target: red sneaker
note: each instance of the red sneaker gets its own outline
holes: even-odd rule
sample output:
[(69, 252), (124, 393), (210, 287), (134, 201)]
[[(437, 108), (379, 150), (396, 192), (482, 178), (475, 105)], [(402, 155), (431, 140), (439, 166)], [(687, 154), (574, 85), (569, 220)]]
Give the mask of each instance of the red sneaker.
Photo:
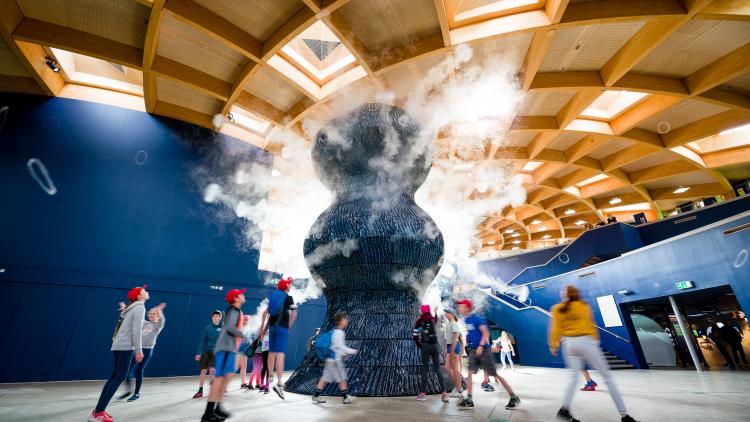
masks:
[(202, 398), (203, 396), (203, 390), (201, 389), (193, 396), (193, 400), (194, 399)]
[(595, 387), (591, 385), (586, 385), (579, 390), (583, 391), (595, 391)]
[(95, 414), (92, 410), (92, 414), (88, 417), (88, 422), (114, 422), (114, 419), (104, 411), (96, 413)]

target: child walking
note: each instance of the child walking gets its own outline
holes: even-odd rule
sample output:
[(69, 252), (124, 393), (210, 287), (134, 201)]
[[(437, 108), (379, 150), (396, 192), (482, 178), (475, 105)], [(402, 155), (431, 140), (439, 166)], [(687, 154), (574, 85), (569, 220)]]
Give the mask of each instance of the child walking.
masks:
[(610, 394), (621, 416), (622, 422), (637, 422), (627, 412), (624, 402), (617, 386), (611, 376), (609, 367), (599, 346), (598, 333), (593, 323), (593, 313), (587, 303), (581, 300), (579, 290), (571, 285), (567, 285), (561, 294), (563, 301), (551, 308), (552, 317), (549, 335), (549, 347), (551, 354), (556, 356), (559, 348), (562, 343), (565, 364), (570, 371), (570, 380), (567, 386), (562, 406), (557, 413), (558, 418), (572, 422), (579, 421), (570, 414), (570, 407), (580, 372), (584, 369), (584, 364), (588, 363), (601, 373), (609, 389)]
[[(144, 322), (143, 329), (142, 345), (143, 351), (143, 359), (139, 362), (131, 361), (130, 370), (125, 380), (127, 392), (120, 397), (120, 400), (130, 396), (127, 401), (131, 402), (140, 398), (140, 391), (144, 376), (145, 369), (153, 355), (153, 350), (155, 346), (157, 338), (165, 325), (165, 317), (163, 311), (167, 303), (162, 303), (148, 311), (148, 320)], [(135, 378), (135, 390), (130, 397), (131, 379)], [(125, 305), (121, 301), (121, 309), (125, 310)]]
[(145, 313), (145, 302), (150, 298), (145, 286), (130, 289), (127, 296), (130, 303), (121, 313), (121, 317), (113, 339), (111, 350), (114, 355), (114, 366), (113, 371), (103, 388), (97, 404), (88, 419), (89, 422), (114, 422), (113, 417), (106, 412), (106, 408), (122, 382), (128, 374), (132, 360), (138, 363), (143, 360), (143, 328)]
[(500, 358), (502, 366), (502, 369), (506, 369), (506, 360), (507, 360), (512, 370), (514, 370), (514, 364), (512, 356), (515, 356), (515, 351), (506, 331), (503, 331), (500, 338)]
[(312, 398), (313, 403), (325, 403), (325, 400), (320, 397), (323, 390), (329, 382), (335, 382), (339, 384), (339, 389), (343, 398), (343, 404), (349, 404), (354, 401), (354, 397), (349, 395), (348, 391), (347, 372), (343, 359), (345, 356), (357, 354), (358, 350), (347, 347), (345, 341), (345, 334), (344, 330), (348, 324), (348, 315), (343, 312), (337, 312), (334, 317), (335, 328), (331, 334), (330, 350), (325, 362), (324, 372), (316, 387), (315, 393)]
[(213, 351), (220, 332), (222, 328), (222, 321), (223, 313), (218, 310), (214, 310), (211, 315), (212, 323), (205, 327), (198, 347), (198, 352), (194, 359), (199, 362), (200, 368), (199, 388), (193, 397), (195, 399), (203, 397), (203, 389), (207, 372), (210, 374), (211, 382), (215, 381), (214, 380), (215, 357)]
[(460, 368), (460, 361), (462, 345), (461, 335), (457, 320), (456, 311), (447, 307), (444, 311), (447, 322), (444, 326), (444, 332), (447, 351), (445, 357), (445, 361), (446, 371), (450, 377), (454, 385), (454, 389), (450, 392), (449, 396), (457, 398), (463, 396), (462, 382)]
[(480, 369), (486, 371), (489, 376), (493, 376), (503, 387), (510, 396), (510, 399), (505, 408), (511, 410), (515, 409), (520, 402), (520, 400), (505, 379), (497, 374), (493, 356), (490, 350), (490, 344), (489, 327), (486, 320), (473, 313), (473, 303), (469, 300), (462, 300), (457, 303), (461, 314), (465, 316), (465, 323), (468, 329), (467, 338), (467, 342), (469, 346), (468, 359), (468, 369), (467, 390), (468, 394), (459, 405), (463, 409), (474, 407), (472, 395), (473, 386), (472, 381), (472, 376)]
[(206, 408), (200, 422), (220, 422), (232, 416), (220, 405), (228, 384), (236, 369), (236, 355), (239, 344), (245, 336), (241, 329), (243, 318), (241, 308), (245, 301), (245, 289), (233, 289), (226, 293), (226, 300), (230, 305), (224, 313), (224, 323), (215, 345), (214, 352), (216, 361), (215, 374), (215, 380), (211, 387)]

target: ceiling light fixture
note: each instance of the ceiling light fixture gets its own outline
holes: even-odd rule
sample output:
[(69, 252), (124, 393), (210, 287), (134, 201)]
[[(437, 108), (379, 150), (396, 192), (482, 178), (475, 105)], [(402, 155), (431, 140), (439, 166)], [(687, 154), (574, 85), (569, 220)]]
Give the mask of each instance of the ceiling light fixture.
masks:
[(618, 204), (622, 202), (622, 199), (618, 197), (614, 197), (608, 202), (613, 205)]
[(521, 242), (520, 240), (516, 240), (511, 243), (515, 244), (520, 244)]
[(541, 221), (537, 219), (533, 220), (531, 223), (532, 225), (536, 225), (541, 224)]
[(725, 130), (720, 132), (719, 135), (722, 136), (737, 132), (742, 131), (749, 129), (750, 129), (750, 124), (745, 124), (747, 125), (744, 125)]
[(58, 73), (61, 71), (57, 61), (54, 59), (47, 57), (46, 58), (45, 63), (53, 72)]
[(564, 213), (566, 215), (570, 215), (575, 214), (575, 210), (574, 210), (571, 208), (567, 209), (566, 209)]
[(689, 190), (691, 188), (689, 187), (685, 187), (681, 186), (679, 187), (672, 192), (675, 194), (680, 194), (685, 192)]
[(514, 230), (512, 229), (511, 229), (504, 230), (506, 231), (504, 232), (509, 234), (514, 232)]
[(521, 235), (518, 233), (514, 233), (513, 232), (512, 237), (518, 237)]
[(234, 123), (235, 121), (235, 119), (233, 113), (229, 112), (231, 113), (228, 113), (227, 118), (230, 123)]
[(521, 249), (517, 246), (515, 246), (511, 249), (514, 250), (518, 250)]
[(585, 223), (585, 221), (581, 220), (579, 220), (575, 222), (575, 225), (579, 225), (578, 226), (586, 224)]
[(489, 245), (494, 245), (495, 243), (495, 241), (493, 240), (489, 241), (486, 243)]
[(547, 239), (551, 238), (551, 235), (547, 234), (546, 234), (541, 238), (543, 239)]

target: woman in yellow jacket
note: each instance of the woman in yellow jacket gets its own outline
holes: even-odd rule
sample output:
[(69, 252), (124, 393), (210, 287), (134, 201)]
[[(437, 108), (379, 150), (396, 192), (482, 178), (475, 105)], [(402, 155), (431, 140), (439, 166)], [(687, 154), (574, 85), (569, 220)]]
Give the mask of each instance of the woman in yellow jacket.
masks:
[(612, 398), (622, 418), (622, 422), (636, 422), (633, 418), (627, 414), (624, 402), (617, 386), (611, 376), (609, 367), (599, 345), (599, 339), (597, 330), (593, 322), (593, 313), (588, 304), (580, 299), (580, 293), (576, 287), (569, 285), (563, 289), (562, 295), (563, 301), (552, 308), (552, 317), (549, 335), (549, 342), (550, 352), (556, 356), (561, 343), (563, 350), (563, 355), (566, 367), (570, 369), (570, 380), (566, 389), (562, 407), (558, 412), (557, 416), (562, 419), (573, 422), (577, 421), (569, 412), (573, 394), (577, 388), (578, 378), (586, 363), (600, 372), (608, 387)]

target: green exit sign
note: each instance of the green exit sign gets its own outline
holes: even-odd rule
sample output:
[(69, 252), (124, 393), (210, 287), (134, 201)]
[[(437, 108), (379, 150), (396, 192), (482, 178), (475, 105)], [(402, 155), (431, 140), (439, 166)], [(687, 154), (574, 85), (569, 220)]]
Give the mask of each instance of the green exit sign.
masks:
[(680, 281), (675, 283), (677, 288), (680, 289), (687, 289), (692, 288), (694, 287), (694, 283), (691, 281)]

